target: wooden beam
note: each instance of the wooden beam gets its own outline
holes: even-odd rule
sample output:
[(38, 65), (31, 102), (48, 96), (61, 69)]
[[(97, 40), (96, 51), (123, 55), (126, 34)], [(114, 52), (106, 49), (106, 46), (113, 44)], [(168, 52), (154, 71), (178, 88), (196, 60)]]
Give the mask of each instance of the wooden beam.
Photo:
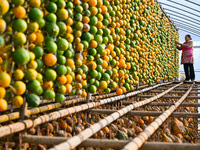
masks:
[[(160, 98), (172, 98), (177, 99), (182, 97), (180, 96), (164, 96)], [(138, 95), (138, 97), (145, 98), (150, 98), (154, 96), (155, 95)], [(185, 98), (194, 99), (200, 99), (200, 96), (188, 96)]]
[[(149, 104), (147, 105), (156, 106), (170, 106), (174, 104), (173, 102), (166, 102), (168, 103), (160, 102), (152, 102)], [(200, 103), (183, 103), (179, 106), (193, 107), (200, 107)], [(126, 102), (122, 102), (122, 104), (127, 105), (134, 103), (132, 102), (128, 102), (124, 101)]]
[[(162, 150), (199, 150), (200, 148), (200, 144), (180, 143), (173, 143), (155, 142), (145, 142), (144, 145), (138, 150), (160, 150), (162, 147)], [(130, 141), (128, 140), (118, 140), (100, 139), (87, 139), (87, 140), (83, 142), (80, 146), (81, 147), (93, 147), (104, 148), (121, 149)], [(35, 136), (27, 135), (22, 138), (23, 143), (39, 144), (46, 145), (57, 145), (67, 140), (68, 138), (63, 137), (59, 137), (41, 136)]]
[[(152, 106), (169, 106), (175, 104), (171, 102), (165, 103), (161, 103), (153, 102), (149, 104)], [(200, 107), (200, 103), (184, 103), (180, 104), (180, 106), (193, 107)]]
[[(173, 89), (176, 90), (188, 90), (188, 88), (175, 88), (177, 89)], [(161, 87), (157, 89), (161, 90), (165, 90), (169, 88), (165, 88)], [(191, 90), (200, 90), (200, 88), (194, 88)]]
[[(131, 111), (126, 114), (128, 114), (132, 116), (158, 116), (162, 114), (164, 112), (150, 111)], [(190, 118), (200, 118), (200, 114), (198, 113), (194, 113), (178, 112), (173, 112), (170, 117), (175, 117)], [(117, 111), (116, 110), (112, 110), (100, 109), (92, 109), (88, 111), (92, 112), (90, 113), (97, 114), (108, 114), (108, 115), (113, 113)]]
[[(183, 94), (186, 92), (184, 91), (171, 91), (168, 93), (172, 93)], [(164, 91), (161, 90), (152, 90), (148, 92), (152, 93), (160, 93)], [(190, 94), (200, 94), (200, 92), (190, 92)]]

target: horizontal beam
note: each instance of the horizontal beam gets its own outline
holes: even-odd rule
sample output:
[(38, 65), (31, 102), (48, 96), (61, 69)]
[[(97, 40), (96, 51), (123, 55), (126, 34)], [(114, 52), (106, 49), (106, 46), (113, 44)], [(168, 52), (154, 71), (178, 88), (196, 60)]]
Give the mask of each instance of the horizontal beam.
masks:
[[(169, 93), (183, 94), (186, 92), (183, 91), (170, 91)], [(161, 93), (163, 91), (159, 90), (153, 90), (149, 92), (153, 93)], [(190, 92), (190, 94), (200, 94), (200, 92)]]
[[(160, 98), (173, 98), (177, 99), (183, 97), (181, 96), (163, 96)], [(138, 97), (145, 98), (150, 98), (154, 96), (152, 95), (138, 95)], [(188, 96), (185, 98), (194, 99), (200, 99), (200, 96)]]
[[(161, 103), (160, 103), (153, 102), (149, 104), (152, 106), (169, 106), (175, 104), (173, 102)], [(184, 103), (180, 104), (180, 106), (193, 107), (200, 107), (200, 103)]]
[[(150, 111), (131, 111), (126, 114), (128, 114), (132, 116), (159, 116), (164, 112)], [(175, 117), (190, 118), (200, 118), (200, 114), (198, 113), (192, 113), (178, 112), (174, 112), (169, 116), (171, 117)], [(113, 113), (117, 111), (116, 110), (112, 110), (100, 109), (92, 109), (88, 111), (92, 112), (90, 113), (97, 114), (106, 114), (108, 115)]]
[[(181, 143), (174, 143), (156, 142), (147, 142), (138, 150), (160, 150), (161, 148), (165, 150), (186, 150), (190, 149), (194, 150), (198, 150), (200, 149), (200, 145), (199, 144)], [(83, 142), (80, 146), (81, 147), (92, 147), (105, 148), (118, 149), (122, 149), (127, 143), (128, 145), (129, 140), (118, 140), (100, 139), (87, 139), (87, 140)], [(48, 145), (57, 145), (66, 141), (68, 138), (63, 137), (59, 137), (41, 136), (35, 136), (27, 135), (22, 137), (22, 141), (25, 143), (37, 144)]]
[[(188, 90), (188, 88), (176, 88), (173, 90)], [(160, 87), (157, 89), (165, 90), (169, 88), (167, 88)], [(191, 90), (200, 90), (200, 88), (194, 88)]]
[[(152, 102), (149, 104), (147, 105), (156, 106), (170, 106), (174, 104), (173, 102), (166, 102), (168, 103), (160, 102)], [(200, 107), (200, 103), (184, 103), (180, 104), (180, 106), (193, 107)], [(127, 105), (131, 104), (134, 102), (129, 102), (125, 101), (123, 102), (122, 103), (122, 104)]]

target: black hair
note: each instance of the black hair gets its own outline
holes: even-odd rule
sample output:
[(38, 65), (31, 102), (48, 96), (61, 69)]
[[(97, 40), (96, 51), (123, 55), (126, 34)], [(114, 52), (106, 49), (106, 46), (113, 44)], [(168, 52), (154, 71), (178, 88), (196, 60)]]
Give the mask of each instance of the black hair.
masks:
[(191, 39), (189, 40), (192, 40), (191, 35), (187, 34), (186, 36), (189, 38)]

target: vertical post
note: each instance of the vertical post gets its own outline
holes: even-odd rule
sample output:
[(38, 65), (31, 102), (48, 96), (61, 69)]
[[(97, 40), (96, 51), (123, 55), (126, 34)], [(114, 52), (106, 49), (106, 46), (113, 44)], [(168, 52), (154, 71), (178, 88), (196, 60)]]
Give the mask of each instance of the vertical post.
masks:
[(18, 120), (23, 121), (25, 116), (26, 116), (27, 112), (27, 108), (28, 106), (26, 102), (26, 99), (24, 98), (23, 104), (20, 108), (20, 119)]
[(136, 90), (140, 89), (139, 88), (139, 81), (138, 84), (136, 86)]
[[(134, 99), (136, 101), (138, 101), (138, 94), (137, 94)], [(139, 81), (138, 84), (136, 86), (136, 90), (139, 90)]]
[(91, 99), (91, 93), (87, 92), (89, 93), (87, 93), (86, 102), (89, 103)]

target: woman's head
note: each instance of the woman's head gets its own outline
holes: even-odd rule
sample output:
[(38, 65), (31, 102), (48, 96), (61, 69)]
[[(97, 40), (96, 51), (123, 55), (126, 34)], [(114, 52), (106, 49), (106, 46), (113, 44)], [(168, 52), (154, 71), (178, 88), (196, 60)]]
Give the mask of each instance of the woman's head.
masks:
[(189, 41), (192, 40), (191, 35), (187, 34), (185, 37), (185, 41)]

